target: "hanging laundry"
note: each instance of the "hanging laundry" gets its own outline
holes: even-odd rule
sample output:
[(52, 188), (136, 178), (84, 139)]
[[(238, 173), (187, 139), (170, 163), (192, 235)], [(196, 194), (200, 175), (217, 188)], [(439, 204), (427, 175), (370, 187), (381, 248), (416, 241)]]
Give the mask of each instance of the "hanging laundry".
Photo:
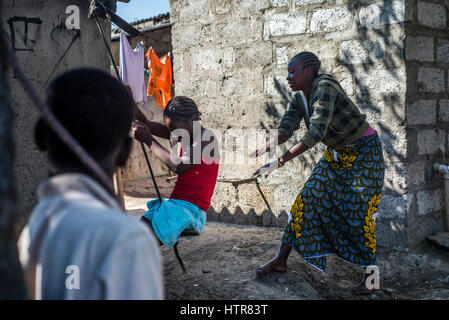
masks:
[(160, 59), (158, 57), (154, 51), (150, 48), (145, 56), (148, 60), (148, 68), (151, 72), (148, 84), (147, 92), (148, 96), (154, 95), (156, 102), (163, 110), (166, 105), (171, 98), (171, 87), (173, 82), (172, 69), (172, 64), (170, 56), (166, 55)]
[(133, 51), (123, 31), (120, 35), (120, 75), (124, 84), (131, 87), (134, 99), (136, 103), (141, 102), (146, 102), (147, 95), (145, 86), (144, 69), (144, 50), (143, 43), (139, 42), (136, 48)]

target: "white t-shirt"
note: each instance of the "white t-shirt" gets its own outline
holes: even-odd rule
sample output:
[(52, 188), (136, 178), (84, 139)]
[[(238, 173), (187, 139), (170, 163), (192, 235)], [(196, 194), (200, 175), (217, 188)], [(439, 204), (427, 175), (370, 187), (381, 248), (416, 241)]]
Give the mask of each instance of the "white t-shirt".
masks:
[(38, 189), (39, 202), (32, 214), (18, 241), (19, 257), (25, 276), (30, 298), (44, 299), (163, 299), (163, 285), (160, 249), (148, 227), (124, 213), (115, 199), (110, 196), (101, 185), (87, 175), (72, 173), (54, 176), (41, 183)]

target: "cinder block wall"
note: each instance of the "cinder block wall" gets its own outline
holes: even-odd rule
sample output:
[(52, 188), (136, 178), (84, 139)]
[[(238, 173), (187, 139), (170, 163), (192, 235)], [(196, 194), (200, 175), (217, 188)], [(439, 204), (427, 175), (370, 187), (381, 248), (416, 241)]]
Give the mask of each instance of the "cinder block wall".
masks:
[[(447, 70), (443, 61), (437, 62), (439, 45), (441, 61), (447, 54), (444, 30), (422, 26), (415, 32), (414, 26), (418, 24), (417, 1), (399, 0), (392, 1), (302, 0), (227, 0), (219, 1), (197, 0), (193, 1), (171, 0), (172, 35), (177, 94), (187, 95), (196, 100), (204, 114), (203, 123), (225, 135), (233, 130), (239, 135), (239, 130), (270, 129), (278, 125), (292, 94), (286, 83), (287, 63), (297, 53), (304, 50), (314, 51), (322, 60), (324, 72), (333, 74), (342, 84), (348, 94), (368, 117), (370, 124), (379, 132), (383, 145), (385, 162), (387, 167), (383, 194), (376, 226), (378, 247), (405, 247), (410, 243), (418, 243), (429, 233), (441, 227), (437, 217), (441, 212), (444, 200), (441, 195), (441, 182), (435, 181), (433, 187), (423, 185), (423, 180), (411, 185), (412, 170), (408, 167), (427, 159), (423, 149), (419, 152), (412, 142), (415, 135), (423, 137), (434, 131), (434, 122), (414, 128), (407, 119), (415, 98), (435, 101), (434, 121), (439, 121), (440, 129), (420, 148), (427, 148), (442, 136), (444, 142), (446, 133), (442, 120), (447, 118), (444, 110), (443, 91), (447, 92), (446, 82)], [(261, 180), (261, 186), (275, 214), (269, 214), (254, 184), (242, 185), (235, 188), (230, 183), (218, 182), (208, 219), (229, 222), (270, 226), (284, 224), (293, 201), (325, 148), (320, 144), (274, 173), (267, 179)], [(423, 63), (405, 56), (405, 45), (416, 35), (428, 37), (436, 29), (441, 40), (433, 36), (435, 54), (432, 61)], [(412, 88), (413, 77), (418, 78), (418, 69), (425, 66), (439, 69), (436, 75), (421, 71), (423, 77), (440, 77), (439, 93), (431, 92), (426, 96)], [(229, 165), (223, 164), (219, 173), (219, 179), (247, 179), (260, 165)], [(420, 222), (411, 217), (417, 216), (417, 197), (426, 198), (423, 192), (429, 193), (440, 203), (424, 205), (429, 212), (427, 226), (418, 233)], [(236, 152), (224, 138), (223, 159)], [(299, 140), (304, 131), (304, 125), (285, 146), (290, 147)], [(428, 112), (421, 112), (417, 115), (427, 121)], [(448, 4), (446, 0), (438, 6), (446, 11)], [(418, 49), (414, 54), (419, 57), (425, 53)], [(425, 10), (424, 16), (433, 14)], [(434, 147), (430, 153), (437, 154)]]
[[(8, 20), (13, 17), (20, 17), (32, 22), (28, 23), (28, 29), (24, 29), (26, 24), (22, 21), (12, 23), (15, 37), (16, 56), (26, 75), (32, 82), (38, 93), (43, 97), (48, 83), (57, 75), (69, 69), (82, 66), (96, 67), (108, 71), (109, 63), (107, 53), (94, 20), (87, 20), (88, 1), (26, 0), (20, 1), (8, 0), (3, 5), (2, 25), (11, 36), (8, 24)], [(35, 145), (33, 135), (35, 123), (40, 113), (24, 92), (18, 81), (10, 70), (8, 82), (10, 86), (15, 118), (14, 130), (16, 149), (16, 154), (14, 171), (18, 188), (20, 225), (23, 226), (37, 201), (36, 188), (41, 181), (49, 176), (49, 164), (43, 153), (39, 152)], [(68, 30), (65, 25), (66, 19), (69, 15), (65, 13), (68, 5), (78, 5), (80, 9), (80, 30)], [(110, 23), (101, 22), (106, 34), (110, 34)], [(42, 21), (34, 24), (33, 21)]]
[(406, 26), (407, 39), (406, 44), (407, 94), (407, 113), (406, 121), (407, 125), (408, 159), (407, 183), (410, 205), (407, 218), (409, 240), (412, 245), (417, 243), (431, 233), (443, 230), (444, 226), (443, 216), (445, 212), (444, 187), (444, 182), (441, 174), (435, 173), (432, 169), (434, 162), (448, 164), (449, 134), (449, 88), (448, 84), (449, 70), (449, 28), (448, 17), (449, 1), (410, 1), (413, 8), (413, 19), (408, 22)]

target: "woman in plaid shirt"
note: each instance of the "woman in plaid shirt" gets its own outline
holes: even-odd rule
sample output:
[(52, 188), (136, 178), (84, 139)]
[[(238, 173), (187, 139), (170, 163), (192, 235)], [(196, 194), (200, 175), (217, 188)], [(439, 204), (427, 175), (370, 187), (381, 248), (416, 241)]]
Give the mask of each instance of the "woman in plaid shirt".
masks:
[[(328, 147), (313, 172), (298, 195), (291, 209), (278, 252), (274, 258), (256, 270), (257, 274), (265, 274), (275, 271), (284, 273), (287, 269), (287, 259), (293, 247), (304, 260), (321, 271), (325, 272), (327, 255), (334, 254), (345, 261), (365, 267), (376, 265), (376, 241), (374, 224), (383, 184), (384, 174), (384, 165), (381, 142), (377, 134), (366, 121), (366, 117), (349, 98), (337, 80), (328, 74), (319, 74), (321, 63), (317, 56), (310, 52), (301, 52), (289, 62), (287, 79), (292, 90), (297, 92), (292, 99), (278, 129), (277, 144), (283, 144), (300, 126), (300, 122), (304, 119), (307, 130), (298, 143), (280, 157), (276, 162), (268, 164), (258, 169), (254, 174), (267, 176), (276, 169), (283, 166), (289, 161), (321, 142)], [(270, 140), (266, 145), (251, 155), (256, 157), (276, 147), (275, 140)], [(370, 293), (363, 282), (356, 288), (355, 293)]]

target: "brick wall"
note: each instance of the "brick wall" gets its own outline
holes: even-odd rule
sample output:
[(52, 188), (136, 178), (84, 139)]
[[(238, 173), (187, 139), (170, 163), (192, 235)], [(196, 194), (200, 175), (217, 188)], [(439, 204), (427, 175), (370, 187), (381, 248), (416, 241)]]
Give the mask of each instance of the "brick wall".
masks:
[(442, 176), (431, 169), (435, 162), (445, 163), (448, 155), (448, 131), (449, 89), (448, 83), (449, 61), (449, 28), (447, 11), (449, 7), (449, 1), (412, 1), (413, 11), (413, 18), (406, 26), (407, 37), (406, 44), (407, 84), (407, 110), (408, 164), (407, 178), (408, 192), (410, 199), (410, 209), (408, 213), (408, 231), (410, 244), (415, 244), (431, 233), (443, 230), (443, 215), (445, 211), (444, 188)]
[[(231, 131), (276, 128), (293, 94), (285, 81), (287, 63), (296, 53), (306, 50), (313, 51), (321, 58), (323, 71), (334, 75), (368, 118), (369, 123), (380, 133), (387, 168), (383, 193), (376, 228), (379, 247), (402, 247), (420, 242), (425, 235), (440, 228), (439, 217), (444, 204), (440, 178), (432, 178), (427, 186), (424, 174), (416, 174), (415, 168), (432, 161), (427, 155), (437, 155), (442, 140), (446, 149), (446, 131), (443, 121), (448, 121), (447, 76), (448, 43), (446, 26), (448, 1), (426, 6), (411, 0), (379, 1), (315, 0), (247, 0), (197, 1), (171, 0), (171, 13), (175, 76), (177, 80), (177, 93), (189, 96), (196, 100), (204, 114), (203, 121), (206, 126), (218, 131), (224, 136)], [(265, 225), (283, 225), (294, 199), (324, 150), (323, 145), (318, 145), (260, 182), (275, 215), (269, 214), (254, 185), (233, 186), (229, 183), (218, 182), (208, 218), (221, 221)], [(240, 165), (222, 164), (219, 174), (220, 179), (247, 179), (259, 165), (255, 164)], [(285, 151), (299, 140), (304, 131), (303, 125), (280, 151)], [(223, 159), (237, 152), (224, 140)], [(418, 217), (419, 209), (427, 215), (426, 227), (421, 228)], [(438, 35), (430, 36), (435, 30)]]

